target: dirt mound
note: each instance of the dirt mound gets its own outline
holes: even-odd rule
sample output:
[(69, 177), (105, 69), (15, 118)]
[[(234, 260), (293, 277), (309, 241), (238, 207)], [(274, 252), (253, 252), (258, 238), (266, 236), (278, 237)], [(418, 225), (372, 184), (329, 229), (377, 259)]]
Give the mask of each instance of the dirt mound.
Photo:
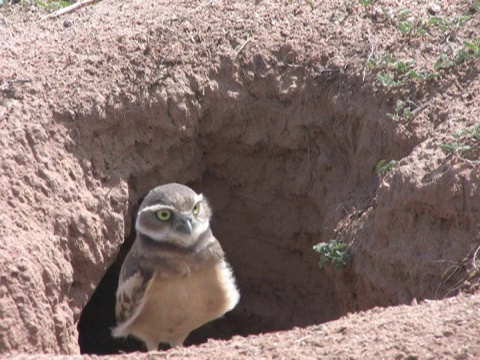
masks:
[[(114, 296), (119, 267), (133, 240), (132, 221), (139, 203), (148, 190), (166, 181), (185, 183), (208, 197), (214, 208), (214, 234), (220, 239), (238, 278), (243, 300), (231, 314), (193, 333), (188, 342), (195, 345), (211, 338), (224, 339), (323, 323), (353, 311), (441, 298), (476, 289), (478, 270), (476, 256), (480, 242), (480, 180), (478, 115), (480, 108), (479, 64), (480, 8), (460, 2), (441, 6), (380, 1), (374, 5), (330, 2), (319, 7), (309, 2), (166, 2), (133, 0), (118, 2), (107, 0), (53, 20), (38, 20), (44, 14), (38, 8), (21, 5), (3, 7), (0, 13), (1, 56), (0, 81), (1, 214), (0, 271), (0, 352), (112, 354), (122, 350), (141, 350), (140, 344), (112, 340), (108, 330), (114, 323)], [(331, 264), (321, 271), (312, 245), (333, 239), (347, 243), (351, 260), (345, 269), (337, 272)], [(276, 347), (273, 334), (263, 337), (232, 340), (231, 344), (266, 342)], [(417, 306), (411, 320), (421, 321), (436, 305)], [(479, 301), (474, 297), (438, 305), (443, 309)], [(408, 307), (388, 310), (389, 314), (408, 316)], [(296, 336), (312, 328), (278, 336)]]
[[(330, 359), (353, 359), (376, 358), (401, 359), (477, 359), (480, 355), (480, 346), (477, 341), (480, 330), (480, 296), (460, 296), (441, 301), (434, 301), (412, 306), (403, 305), (396, 307), (374, 309), (349, 315), (336, 321), (304, 328), (297, 328), (287, 331), (244, 337), (236, 336), (229, 341), (211, 340), (204, 344), (155, 354), (155, 358), (176, 359), (309, 359), (315, 358)], [(150, 359), (152, 354), (134, 353), (103, 357), (107, 359)], [(31, 355), (14, 355), (9, 358), (17, 360), (30, 359)], [(73, 356), (62, 356), (57, 359), (73, 360)], [(99, 358), (94, 356), (83, 356), (85, 360)], [(40, 360), (50, 357), (39, 355), (35, 356)]]

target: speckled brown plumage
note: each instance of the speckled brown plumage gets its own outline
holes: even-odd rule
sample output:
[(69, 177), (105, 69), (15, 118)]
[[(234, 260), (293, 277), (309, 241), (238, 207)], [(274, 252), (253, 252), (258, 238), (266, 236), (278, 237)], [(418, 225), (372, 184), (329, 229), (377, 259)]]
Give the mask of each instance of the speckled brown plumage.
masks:
[[(112, 331), (115, 337), (132, 335), (144, 341), (149, 350), (156, 350), (159, 342), (167, 342), (174, 346), (181, 345), (191, 331), (207, 322), (219, 317), (234, 307), (239, 299), (239, 294), (230, 268), (224, 257), (224, 253), (219, 242), (213, 235), (209, 226), (211, 211), (205, 199), (189, 188), (178, 184), (170, 184), (156, 188), (149, 193), (140, 207), (136, 223), (137, 237), (122, 266), (117, 293), (116, 315), (118, 326)], [(161, 212), (169, 220), (160, 220), (158, 212)]]

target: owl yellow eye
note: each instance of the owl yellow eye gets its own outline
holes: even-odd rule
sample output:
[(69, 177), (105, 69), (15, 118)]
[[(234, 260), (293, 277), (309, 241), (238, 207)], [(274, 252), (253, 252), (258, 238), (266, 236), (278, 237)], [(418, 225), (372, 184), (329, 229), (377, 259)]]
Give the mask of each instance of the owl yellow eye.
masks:
[(198, 215), (200, 210), (200, 204), (197, 204), (193, 207), (193, 211), (192, 211), (194, 215)]
[(161, 221), (167, 221), (171, 218), (172, 214), (173, 213), (169, 210), (161, 210), (156, 212), (156, 217)]

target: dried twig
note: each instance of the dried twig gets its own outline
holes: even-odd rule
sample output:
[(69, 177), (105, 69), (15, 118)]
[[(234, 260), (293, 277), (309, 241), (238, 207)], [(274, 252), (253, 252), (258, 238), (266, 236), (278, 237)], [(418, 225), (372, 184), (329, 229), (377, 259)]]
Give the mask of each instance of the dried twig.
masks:
[(48, 15), (44, 16), (41, 20), (45, 20), (51, 18), (55, 18), (68, 13), (75, 11), (80, 8), (84, 6), (92, 4), (97, 2), (101, 0), (82, 0), (69, 6), (58, 10)]
[(246, 46), (253, 38), (254, 37), (248, 37), (244, 42), (235, 48), (234, 56), (233, 58), (233, 62), (235, 62), (238, 56), (241, 52)]
[(457, 153), (456, 153), (453, 155), (457, 158), (461, 159), (461, 160), (473, 165), (475, 165), (480, 164), (480, 160), (470, 160), (463, 157)]
[(305, 336), (293, 342), (296, 344), (302, 343), (301, 342), (306, 340), (312, 337), (311, 335), (307, 335), (309, 336)]
[[(455, 261), (455, 265), (452, 265), (447, 268), (444, 272), (435, 293), (435, 299), (438, 299), (441, 287), (453, 277), (457, 272), (461, 270), (461, 264), (456, 262)], [(447, 293), (447, 294), (451, 292), (451, 288)], [(446, 295), (442, 296), (446, 298)]]
[(370, 33), (371, 32), (367, 31), (367, 39), (370, 45), (370, 52), (368, 57), (366, 61), (364, 66), (363, 71), (362, 81), (365, 81), (367, 64), (373, 56), (374, 54), (374, 45), (371, 39)]
[[(452, 265), (445, 271), (443, 275), (440, 283), (437, 289), (435, 297), (437, 298), (441, 286), (451, 279), (461, 268), (468, 264), (470, 256), (471, 256), (471, 264), (476, 271), (472, 274), (467, 274), (467, 276), (463, 277), (450, 288), (448, 290), (444, 295), (443, 298), (447, 297), (453, 292), (458, 290), (462, 288), (466, 282), (471, 280), (480, 273), (479, 269), (476, 262), (477, 260), (477, 256), (480, 251), (480, 243), (474, 249), (472, 255), (469, 255), (467, 258), (463, 259), (461, 263), (457, 263), (457, 265)], [(447, 277), (447, 273), (453, 268), (454, 268)]]
[(473, 267), (475, 268), (477, 272), (480, 272), (480, 271), (477, 265), (477, 256), (480, 250), (480, 245), (476, 245), (478, 246), (474, 249), (473, 255), (472, 262)]
[(430, 100), (420, 105), (413, 110), (410, 117), (410, 120), (414, 118), (418, 115), (425, 109), (433, 103), (433, 100)]

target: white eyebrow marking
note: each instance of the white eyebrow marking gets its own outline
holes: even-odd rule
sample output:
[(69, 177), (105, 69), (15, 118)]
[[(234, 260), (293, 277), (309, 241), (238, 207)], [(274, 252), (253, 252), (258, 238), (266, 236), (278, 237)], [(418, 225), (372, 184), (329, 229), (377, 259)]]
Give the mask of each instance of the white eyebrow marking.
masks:
[(196, 204), (201, 201), (202, 201), (204, 197), (203, 198), (203, 194), (196, 194), (194, 198), (195, 202), (195, 204)]
[(167, 205), (158, 204), (154, 205), (148, 206), (142, 209), (138, 214), (145, 212), (152, 211), (157, 211), (161, 210), (166, 209), (174, 211), (174, 208)]

